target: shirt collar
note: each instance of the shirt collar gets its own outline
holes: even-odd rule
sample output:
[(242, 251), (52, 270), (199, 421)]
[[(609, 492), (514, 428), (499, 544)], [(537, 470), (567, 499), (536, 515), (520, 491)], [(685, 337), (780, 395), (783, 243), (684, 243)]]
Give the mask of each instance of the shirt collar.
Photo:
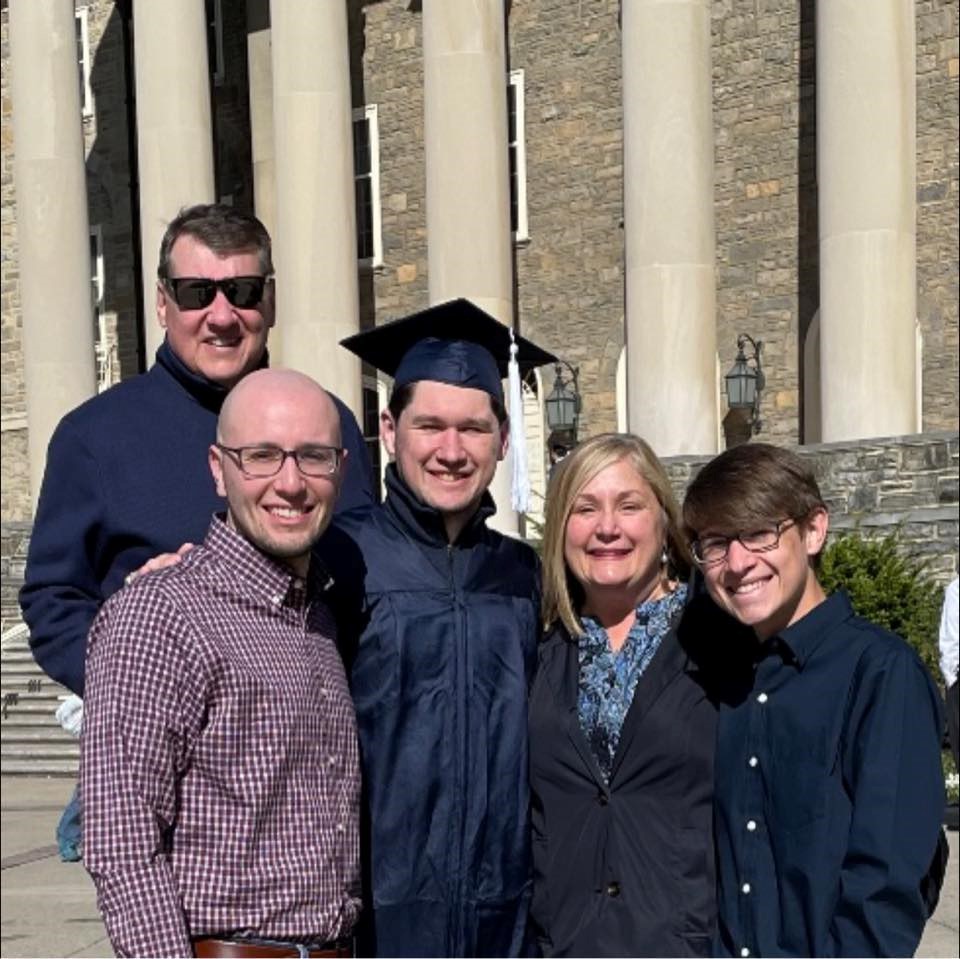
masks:
[[(414, 534), (416, 538), (431, 546), (448, 546), (448, 541), (443, 516), (439, 511), (420, 500), (401, 477), (395, 463), (390, 463), (386, 469), (385, 482), (387, 493), (385, 506), (388, 512), (393, 515), (404, 529)], [(475, 541), (484, 528), (484, 522), (497, 511), (492, 498), (485, 490), (478, 508), (468, 521), (453, 546), (469, 545)]]
[(327, 589), (332, 582), (325, 568), (316, 556), (311, 556), (307, 579), (300, 578), (290, 567), (260, 550), (227, 524), (225, 513), (217, 513), (213, 517), (205, 538), (204, 546), (213, 553), (254, 592), (273, 605), (302, 605)]
[(793, 663), (801, 670), (833, 629), (853, 616), (854, 612), (846, 591), (841, 590), (828, 597), (800, 619), (763, 643), (760, 648), (760, 658), (778, 653), (785, 663)]

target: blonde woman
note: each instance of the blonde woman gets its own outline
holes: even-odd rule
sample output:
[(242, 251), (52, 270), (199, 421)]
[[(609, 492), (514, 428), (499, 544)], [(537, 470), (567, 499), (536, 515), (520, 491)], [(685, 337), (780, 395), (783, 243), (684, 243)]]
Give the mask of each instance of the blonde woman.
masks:
[(692, 563), (679, 521), (679, 509), (663, 467), (647, 443), (635, 436), (607, 434), (583, 442), (558, 466), (549, 490), (544, 541), (544, 636), (530, 706), (534, 871), (532, 921), (543, 955), (638, 956), (709, 955), (715, 923), (714, 859), (712, 825), (713, 761), (717, 689), (695, 645), (710, 631), (705, 619), (717, 614), (705, 599), (690, 603), (687, 581)]

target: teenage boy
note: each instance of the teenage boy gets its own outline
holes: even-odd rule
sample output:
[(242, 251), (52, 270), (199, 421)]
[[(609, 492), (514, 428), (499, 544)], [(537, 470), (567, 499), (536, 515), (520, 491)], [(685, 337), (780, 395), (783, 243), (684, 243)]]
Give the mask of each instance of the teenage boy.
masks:
[(741, 700), (721, 706), (716, 763), (716, 832), (719, 888), (719, 929), (716, 956), (910, 956), (918, 945), (927, 915), (925, 880), (936, 850), (944, 803), (938, 692), (914, 652), (903, 640), (856, 616), (844, 592), (826, 596), (815, 568), (828, 532), (828, 512), (812, 473), (794, 453), (764, 444), (745, 444), (727, 451), (706, 465), (688, 489), (683, 516), (710, 595), (718, 606), (754, 631), (757, 642), (751, 652), (753, 682)]

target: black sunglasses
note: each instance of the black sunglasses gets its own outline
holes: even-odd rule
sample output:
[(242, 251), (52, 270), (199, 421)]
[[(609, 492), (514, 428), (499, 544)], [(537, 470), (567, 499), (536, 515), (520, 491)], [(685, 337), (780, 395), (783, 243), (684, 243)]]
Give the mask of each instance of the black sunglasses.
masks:
[(179, 307), (186, 310), (202, 309), (210, 305), (214, 300), (218, 289), (222, 291), (230, 304), (235, 307), (244, 309), (254, 307), (262, 301), (269, 278), (262, 276), (238, 276), (218, 279), (191, 277), (167, 278), (163, 281)]

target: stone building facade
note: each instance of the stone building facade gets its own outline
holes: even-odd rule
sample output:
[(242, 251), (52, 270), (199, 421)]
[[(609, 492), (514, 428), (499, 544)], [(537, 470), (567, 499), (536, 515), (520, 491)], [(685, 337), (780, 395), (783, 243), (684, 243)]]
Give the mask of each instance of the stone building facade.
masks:
[[(621, 4), (632, 0), (514, 0), (506, 4), (507, 70), (522, 83), (523, 145), (525, 156), (526, 228), (513, 244), (515, 320), (521, 330), (577, 368), (583, 403), (581, 436), (616, 428), (623, 420), (624, 287), (624, 244)], [(731, 366), (740, 332), (762, 341), (766, 385), (761, 401), (762, 439), (793, 445), (812, 439), (804, 421), (804, 343), (819, 306), (816, 47), (813, 0), (715, 0), (711, 4), (717, 348), (720, 374)], [(416, 0), (348, 0), (352, 105), (377, 105), (380, 257), (359, 267), (361, 327), (428, 305), (428, 273), (423, 94), (422, 12)], [(131, 35), (135, 25), (129, 0), (76, 0), (85, 35), (92, 101), (84, 119), (90, 225), (96, 227), (102, 266), (98, 328), (101, 379), (106, 384), (144, 368), (142, 317), (153, 323), (152, 290), (141, 290)], [(952, 431), (958, 427), (958, 6), (950, 0), (916, 0), (917, 319), (922, 343), (922, 431)], [(247, 35), (256, 5), (235, 0), (208, 0), (216, 194), (247, 210), (255, 206), (251, 148)], [(32, 509), (26, 460), (27, 419), (21, 354), (16, 201), (11, 171), (15, 146), (8, 121), (2, 131), (2, 396), (3, 520), (27, 521)], [(0, 10), (3, 120), (10, 120), (8, 8)], [(650, 367), (669, 366), (669, 356), (654, 355)], [(545, 370), (540, 398), (553, 381)], [(156, 250), (141, 253), (152, 263)]]

